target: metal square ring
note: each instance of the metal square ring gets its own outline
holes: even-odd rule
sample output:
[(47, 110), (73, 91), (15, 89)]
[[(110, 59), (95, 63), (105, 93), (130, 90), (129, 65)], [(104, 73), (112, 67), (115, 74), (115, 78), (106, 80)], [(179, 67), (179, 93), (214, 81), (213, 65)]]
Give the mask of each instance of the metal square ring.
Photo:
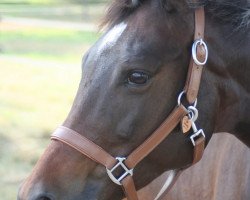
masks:
[(200, 135), (202, 135), (205, 139), (205, 135), (203, 129), (201, 129), (195, 133), (194, 134), (190, 136), (191, 141), (194, 147), (195, 146), (196, 146), (195, 142), (195, 138), (199, 136)]
[[(116, 157), (117, 162), (118, 161), (116, 165), (110, 170), (107, 168), (106, 169), (108, 175), (112, 181), (118, 185), (122, 185), (121, 182), (127, 175), (129, 175), (133, 176), (133, 169), (128, 169), (128, 168), (124, 163), (124, 161), (127, 159), (123, 157)], [(121, 177), (117, 178), (113, 175), (113, 171), (117, 169), (119, 167), (121, 167), (124, 171), (124, 173), (119, 176)]]

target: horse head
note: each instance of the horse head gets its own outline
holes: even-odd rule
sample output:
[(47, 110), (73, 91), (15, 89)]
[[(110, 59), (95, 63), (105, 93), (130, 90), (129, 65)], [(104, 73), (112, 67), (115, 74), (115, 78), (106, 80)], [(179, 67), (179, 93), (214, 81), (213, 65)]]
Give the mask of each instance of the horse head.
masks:
[[(107, 30), (85, 55), (82, 64), (82, 76), (79, 88), (71, 110), (63, 125), (79, 133), (114, 156), (121, 155), (125, 157), (146, 140), (160, 125), (176, 105), (177, 98), (185, 84), (192, 48), (194, 33), (194, 6), (199, 4), (185, 1), (163, 0), (131, 0), (120, 0), (114, 2), (111, 6), (104, 22), (107, 26)], [(105, 168), (77, 151), (68, 145), (57, 140), (52, 141), (36, 165), (33, 171), (20, 188), (19, 195), (19, 200), (58, 200), (97, 199), (101, 200), (112, 199), (122, 199), (123, 193), (119, 186), (115, 186), (107, 175)], [(246, 106), (250, 102), (247, 90), (238, 91), (237, 84), (232, 83), (230, 67), (234, 61), (233, 55), (230, 57), (226, 50), (232, 51), (236, 48), (229, 49), (235, 41), (226, 41), (225, 37), (221, 39), (224, 31), (229, 30), (234, 26), (229, 24), (222, 26), (214, 15), (206, 13), (206, 24), (205, 37), (210, 51), (210, 55), (202, 77), (197, 107), (199, 111), (199, 117), (198, 122), (205, 132), (207, 143), (214, 131), (226, 131), (234, 133), (240, 121), (244, 125), (240, 128), (249, 127), (249, 117), (243, 121), (243, 117), (236, 120), (233, 116), (243, 116), (247, 109), (239, 111), (238, 95), (244, 93), (243, 98)], [(167, 138), (134, 169), (134, 178), (137, 188), (141, 188), (167, 170), (184, 168), (192, 163), (193, 157), (193, 146), (188, 137), (182, 133), (178, 125)], [(243, 50), (239, 54), (246, 57), (239, 62), (250, 65)], [(241, 80), (241, 87), (245, 87), (248, 79)], [(248, 45), (242, 43), (242, 49), (246, 49)], [(238, 134), (239, 138), (243, 140), (243, 136)], [(241, 37), (235, 33), (234, 37)], [(219, 51), (224, 48), (225, 52)]]

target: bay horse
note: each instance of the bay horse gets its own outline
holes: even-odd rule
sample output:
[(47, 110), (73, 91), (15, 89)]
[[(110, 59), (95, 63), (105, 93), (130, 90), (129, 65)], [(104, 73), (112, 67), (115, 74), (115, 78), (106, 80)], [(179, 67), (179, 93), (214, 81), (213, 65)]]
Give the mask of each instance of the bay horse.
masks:
[[(248, 0), (202, 0), (118, 0), (113, 2), (103, 23), (108, 27), (106, 32), (91, 48), (84, 57), (82, 67), (82, 79), (70, 113), (64, 122), (52, 135), (52, 141), (30, 175), (21, 186), (18, 195), (18, 200), (67, 200), (90, 199), (106, 200), (123, 198), (124, 194), (119, 185), (122, 184), (126, 195), (129, 200), (137, 199), (134, 187), (141, 188), (167, 170), (173, 170), (175, 175), (181, 170), (198, 161), (201, 157), (205, 140), (207, 144), (214, 132), (228, 132), (234, 135), (249, 147), (250, 143), (250, 78), (250, 59), (249, 55), (250, 49), (250, 6)], [(176, 125), (181, 121), (181, 128)]]

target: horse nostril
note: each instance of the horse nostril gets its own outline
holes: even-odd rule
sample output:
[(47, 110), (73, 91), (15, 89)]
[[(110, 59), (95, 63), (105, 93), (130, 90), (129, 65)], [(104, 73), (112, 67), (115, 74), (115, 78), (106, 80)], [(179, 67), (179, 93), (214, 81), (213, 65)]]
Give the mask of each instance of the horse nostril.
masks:
[(53, 200), (53, 199), (47, 196), (42, 196), (36, 199), (37, 200)]

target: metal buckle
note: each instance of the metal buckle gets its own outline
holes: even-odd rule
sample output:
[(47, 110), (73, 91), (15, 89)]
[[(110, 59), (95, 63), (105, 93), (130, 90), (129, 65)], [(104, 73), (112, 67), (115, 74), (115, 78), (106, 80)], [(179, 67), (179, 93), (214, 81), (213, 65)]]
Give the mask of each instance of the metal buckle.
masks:
[(192, 135), (190, 137), (191, 143), (192, 141), (193, 146), (197, 146), (195, 144), (195, 138), (199, 136), (200, 135), (202, 135), (205, 139), (205, 135), (203, 129), (201, 129), (199, 130)]
[[(125, 166), (124, 161), (127, 159), (123, 157), (116, 157), (116, 160), (119, 162), (110, 170), (106, 168), (107, 173), (111, 180), (118, 185), (122, 185), (121, 182), (127, 175), (129, 175), (133, 176), (133, 169), (128, 169), (126, 165)], [(124, 171), (120, 176), (119, 178), (118, 178), (113, 175), (113, 171), (117, 169), (119, 167), (121, 167)]]
[[(196, 40), (193, 44), (192, 49), (192, 56), (195, 63), (200, 66), (205, 65), (207, 61), (208, 57), (208, 49), (206, 44), (202, 39), (198, 39), (200, 40)], [(197, 55), (197, 49), (198, 45), (204, 46), (205, 50), (205, 60), (202, 62), (198, 60)]]

